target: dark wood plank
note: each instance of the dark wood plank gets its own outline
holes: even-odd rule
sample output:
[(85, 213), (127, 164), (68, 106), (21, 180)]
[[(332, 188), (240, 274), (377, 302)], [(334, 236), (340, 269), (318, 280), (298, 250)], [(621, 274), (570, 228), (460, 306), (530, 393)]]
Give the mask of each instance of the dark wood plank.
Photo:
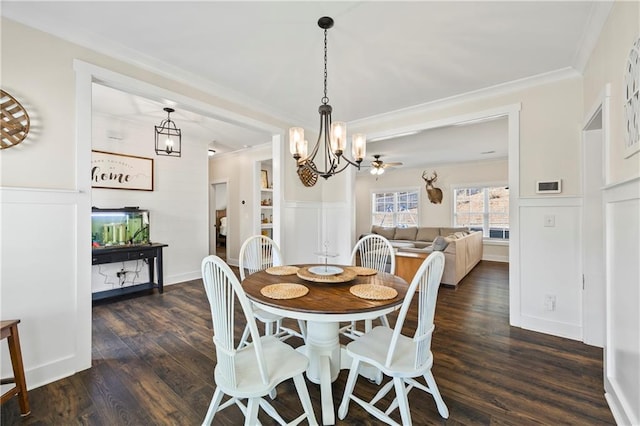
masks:
[[(413, 390), (408, 397), (415, 425), (445, 424), (452, 425), (512, 425), (545, 424), (610, 425), (614, 422), (603, 395), (602, 350), (574, 341), (511, 327), (508, 322), (508, 264), (482, 261), (456, 288), (441, 287), (436, 312), (436, 330), (433, 337), (434, 375), (451, 414), (446, 423), (439, 415), (432, 399), (422, 392)], [(143, 295), (93, 307), (93, 368), (30, 391), (32, 415), (22, 420), (15, 397), (2, 407), (0, 421), (2, 425), (28, 424), (51, 425), (200, 425), (214, 390), (213, 376), (215, 349), (212, 340), (211, 315), (201, 281), (196, 280), (167, 287), (164, 294)], [(286, 382), (278, 386), (278, 397), (271, 403), (289, 420), (301, 410), (293, 384)], [(352, 402), (347, 418), (337, 425), (373, 425), (380, 424)], [(216, 424), (226, 425), (242, 424), (244, 418), (238, 408), (232, 406), (216, 416)], [(375, 395), (377, 386), (360, 377), (355, 393), (366, 398)], [(337, 407), (341, 399), (348, 371), (343, 369), (334, 385), (334, 402)], [(321, 419), (319, 386), (307, 382), (317, 418)], [(405, 324), (407, 332), (415, 326), (416, 316), (412, 308)], [(259, 418), (264, 425), (275, 424), (262, 413)], [(294, 346), (302, 345), (301, 339), (291, 338), (287, 342)], [(235, 325), (238, 338), (244, 327), (244, 321)], [(296, 321), (285, 320), (286, 324), (295, 328)], [(381, 403), (390, 404), (390, 396)]]

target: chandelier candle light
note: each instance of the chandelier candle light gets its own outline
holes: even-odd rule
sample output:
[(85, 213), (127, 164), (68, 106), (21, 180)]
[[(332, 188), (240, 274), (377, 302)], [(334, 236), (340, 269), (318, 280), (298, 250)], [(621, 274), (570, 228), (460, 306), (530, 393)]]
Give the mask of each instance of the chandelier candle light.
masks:
[[(320, 115), (320, 128), (317, 142), (310, 154), (308, 156), (308, 143), (304, 137), (304, 129), (299, 127), (289, 128), (289, 135), (290, 151), (293, 157), (297, 161), (298, 173), (305, 169), (326, 179), (345, 170), (350, 164), (359, 169), (366, 152), (366, 138), (364, 134), (353, 134), (352, 139), (352, 155), (355, 160), (351, 160), (343, 154), (346, 148), (347, 135), (346, 122), (332, 122), (332, 107), (328, 104), (329, 100), (327, 96), (327, 30), (333, 27), (334, 21), (329, 17), (323, 17), (318, 20), (318, 26), (324, 30), (324, 95), (321, 100), (321, 104), (318, 110)], [(321, 141), (323, 142), (324, 170), (318, 168), (314, 161), (320, 150)], [(346, 162), (341, 165), (341, 158)]]
[(175, 122), (170, 119), (170, 114), (175, 111), (173, 108), (165, 107), (164, 109), (167, 113), (167, 118), (160, 123), (160, 126), (155, 126), (155, 151), (157, 155), (181, 157), (181, 130), (177, 128)]

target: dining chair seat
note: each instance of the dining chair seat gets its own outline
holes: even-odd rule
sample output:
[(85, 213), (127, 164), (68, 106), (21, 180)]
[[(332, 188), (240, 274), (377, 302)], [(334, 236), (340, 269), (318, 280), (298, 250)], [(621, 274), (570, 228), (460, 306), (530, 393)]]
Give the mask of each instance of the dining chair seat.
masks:
[(231, 394), (239, 398), (250, 398), (258, 394), (263, 395), (268, 394), (271, 389), (295, 375), (303, 373), (308, 365), (308, 358), (288, 345), (283, 343), (274, 336), (262, 336), (260, 340), (262, 345), (262, 357), (264, 365), (269, 372), (269, 382), (264, 383), (255, 379), (261, 375), (255, 349), (251, 345), (243, 347), (236, 352), (235, 359), (235, 364), (243, 368), (236, 370), (235, 385), (216, 367), (214, 374), (216, 384), (224, 393)]

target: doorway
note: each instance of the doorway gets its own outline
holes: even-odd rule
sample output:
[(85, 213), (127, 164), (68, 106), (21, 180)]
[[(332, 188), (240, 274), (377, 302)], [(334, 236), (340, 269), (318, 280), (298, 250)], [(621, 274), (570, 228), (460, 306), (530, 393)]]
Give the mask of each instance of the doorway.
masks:
[(605, 156), (606, 142), (606, 105), (605, 100), (596, 106), (594, 111), (587, 119), (587, 123), (583, 129), (583, 149), (582, 172), (583, 197), (582, 220), (582, 233), (583, 237), (582, 252), (583, 288), (582, 297), (582, 316), (583, 342), (587, 344), (600, 347), (604, 346), (605, 333), (606, 295), (606, 280), (603, 188), (606, 183)]
[(228, 245), (229, 219), (227, 216), (228, 196), (228, 182), (212, 183), (210, 193), (210, 231), (210, 239), (209, 250), (210, 254), (214, 254), (226, 261), (227, 257)]

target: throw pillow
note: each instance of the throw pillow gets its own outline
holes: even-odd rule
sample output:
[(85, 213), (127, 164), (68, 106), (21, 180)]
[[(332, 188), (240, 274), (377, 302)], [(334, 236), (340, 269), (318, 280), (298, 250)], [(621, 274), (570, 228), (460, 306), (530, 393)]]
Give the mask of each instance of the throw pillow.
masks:
[(440, 236), (437, 236), (433, 242), (432, 246), (434, 251), (443, 251), (448, 247), (449, 243), (444, 237)]
[(399, 240), (412, 240), (412, 241), (416, 239), (417, 229), (417, 227), (408, 227), (406, 228), (396, 228), (395, 233), (395, 234), (392, 239)]

